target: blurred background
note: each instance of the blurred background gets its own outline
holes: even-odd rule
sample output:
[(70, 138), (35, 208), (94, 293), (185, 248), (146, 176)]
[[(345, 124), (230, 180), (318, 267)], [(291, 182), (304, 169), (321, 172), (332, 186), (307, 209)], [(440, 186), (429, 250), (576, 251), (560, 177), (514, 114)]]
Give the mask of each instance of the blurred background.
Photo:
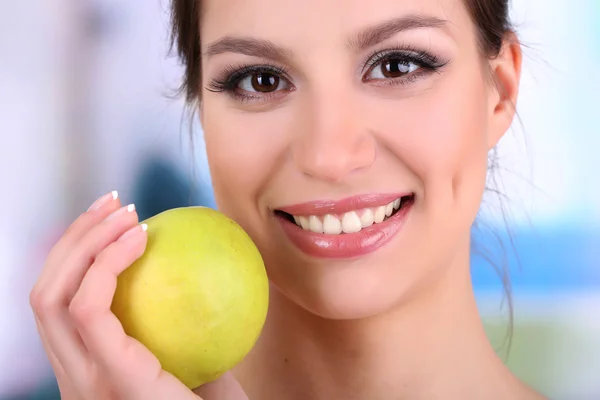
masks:
[[(124, 202), (135, 202), (143, 219), (169, 208), (196, 204), (214, 207), (202, 140), (202, 129), (186, 110), (183, 100), (170, 98), (180, 81), (182, 70), (176, 58), (168, 53), (168, 0), (21, 0), (0, 2), (0, 346), (0, 400), (59, 399), (51, 370), (39, 340), (27, 297), (49, 249), (72, 220), (100, 195), (117, 188)], [(501, 202), (491, 193), (485, 200), (474, 235), (476, 250), (473, 254), (473, 280), (490, 338), (516, 374), (554, 399), (600, 399), (600, 174), (598, 170), (600, 139), (600, 1), (584, 0), (550, 3), (544, 0), (514, 0), (513, 20), (526, 47), (524, 73), (518, 108), (520, 118), (498, 148), (500, 169), (493, 182), (506, 197)], [(500, 277), (485, 259), (510, 266), (514, 306), (514, 329), (509, 353), (507, 343), (508, 314)]]

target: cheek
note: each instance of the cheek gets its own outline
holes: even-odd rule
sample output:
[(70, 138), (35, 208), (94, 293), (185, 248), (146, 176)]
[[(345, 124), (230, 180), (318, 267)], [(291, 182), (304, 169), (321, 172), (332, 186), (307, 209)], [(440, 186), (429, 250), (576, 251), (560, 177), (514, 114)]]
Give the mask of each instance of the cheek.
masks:
[(281, 131), (282, 124), (273, 113), (245, 113), (233, 110), (221, 103), (220, 99), (212, 99), (205, 103), (211, 105), (204, 109), (203, 127), (208, 161), (218, 209), (241, 224), (250, 234), (264, 224), (258, 223), (263, 210), (259, 209), (258, 197), (270, 180), (280, 159), (285, 152), (285, 135)]
[(379, 109), (379, 124), (375, 130), (380, 134), (382, 140), (396, 159), (401, 161), (422, 183), (424, 204), (430, 214), (438, 215), (444, 213), (446, 218), (449, 209), (456, 211), (461, 218), (471, 224), (477, 213), (485, 185), (487, 162), (487, 90), (484, 81), (475, 80), (467, 76), (459, 77), (448, 76), (435, 87), (419, 95)]

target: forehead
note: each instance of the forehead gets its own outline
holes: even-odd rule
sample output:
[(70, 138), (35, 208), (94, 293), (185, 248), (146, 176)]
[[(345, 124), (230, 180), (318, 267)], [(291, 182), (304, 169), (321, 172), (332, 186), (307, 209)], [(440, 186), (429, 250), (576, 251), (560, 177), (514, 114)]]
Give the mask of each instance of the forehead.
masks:
[(431, 17), (447, 21), (447, 32), (458, 40), (463, 36), (467, 36), (472, 33), (472, 24), (463, 0), (286, 0), (202, 0), (201, 34), (203, 45), (227, 35), (254, 36), (289, 44), (314, 41), (324, 42), (346, 40), (358, 31), (391, 19), (412, 15)]

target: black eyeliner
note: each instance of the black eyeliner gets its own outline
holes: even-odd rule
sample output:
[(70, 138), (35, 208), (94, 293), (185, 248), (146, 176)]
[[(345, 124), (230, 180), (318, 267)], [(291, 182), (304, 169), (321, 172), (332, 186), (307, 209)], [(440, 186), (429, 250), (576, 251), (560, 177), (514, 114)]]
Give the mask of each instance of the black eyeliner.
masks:
[[(427, 51), (408, 45), (400, 45), (394, 47), (372, 52), (363, 64), (361, 73), (363, 82), (369, 82), (363, 75), (373, 69), (377, 65), (387, 60), (394, 60), (407, 65), (412, 64), (418, 66), (418, 70), (403, 77), (384, 79), (377, 79), (382, 84), (392, 86), (410, 84), (432, 72), (437, 72), (451, 61), (439, 57)], [(248, 93), (241, 93), (237, 89), (241, 81), (249, 76), (259, 73), (265, 73), (277, 76), (292, 85), (289, 76), (289, 70), (273, 64), (256, 64), (256, 65), (240, 63), (226, 66), (217, 78), (212, 79), (205, 88), (210, 92), (224, 92), (241, 102), (263, 99), (273, 93), (266, 93), (255, 95)]]
[(418, 66), (430, 70), (437, 70), (443, 67), (449, 63), (449, 61), (444, 60), (437, 56), (421, 49), (410, 46), (403, 46), (405, 45), (376, 51), (370, 54), (362, 69), (362, 75), (379, 62), (387, 60), (398, 60), (405, 63), (413, 63)]
[(211, 80), (207, 86), (206, 89), (212, 92), (233, 92), (241, 81), (249, 75), (257, 73), (266, 73), (276, 75), (287, 80), (288, 70), (287, 70), (278, 66), (267, 64), (256, 65), (238, 64), (226, 66), (218, 78)]

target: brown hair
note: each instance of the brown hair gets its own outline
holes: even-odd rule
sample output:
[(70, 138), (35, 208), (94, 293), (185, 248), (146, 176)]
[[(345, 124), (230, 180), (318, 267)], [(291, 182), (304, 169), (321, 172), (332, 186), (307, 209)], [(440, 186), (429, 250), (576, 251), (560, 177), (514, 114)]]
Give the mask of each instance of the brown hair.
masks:
[[(201, 45), (199, 20), (201, 7), (200, 0), (172, 0), (171, 12), (172, 28), (172, 43), (175, 47), (178, 55), (184, 64), (185, 70), (184, 80), (181, 89), (189, 102), (199, 100), (201, 81)], [(512, 30), (508, 14), (508, 6), (509, 0), (465, 0), (467, 8), (477, 28), (481, 54), (490, 59), (495, 58), (499, 54), (505, 39)]]

